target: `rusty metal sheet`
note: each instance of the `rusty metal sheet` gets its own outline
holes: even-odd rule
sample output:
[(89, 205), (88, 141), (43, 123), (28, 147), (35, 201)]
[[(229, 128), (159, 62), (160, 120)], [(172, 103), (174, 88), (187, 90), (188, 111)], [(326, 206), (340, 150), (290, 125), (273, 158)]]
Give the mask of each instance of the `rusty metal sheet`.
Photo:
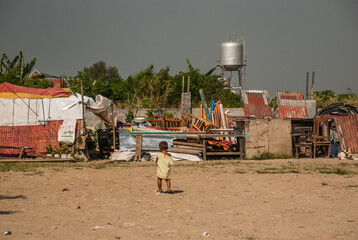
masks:
[(243, 92), (242, 90), (243, 102), (243, 103), (248, 104), (256, 104), (269, 105), (269, 96), (267, 91), (265, 90), (244, 90)]
[(282, 118), (292, 118), (296, 119), (307, 118), (307, 114), (306, 107), (294, 106), (278, 106), (279, 112), (279, 117)]
[(278, 103), (279, 118), (294, 118), (296, 119), (307, 118), (307, 112), (305, 99), (304, 101), (302, 92), (290, 92), (276, 91), (277, 105)]
[(350, 147), (352, 152), (358, 152), (358, 115), (356, 114), (351, 114), (353, 115), (341, 116), (335, 116), (334, 119), (338, 135), (338, 137), (340, 141), (341, 149), (346, 149)]
[(243, 105), (245, 116), (254, 116), (258, 118), (271, 117), (272, 115), (272, 111), (269, 105), (257, 104), (243, 104)]
[(303, 93), (302, 92), (298, 92), (282, 91), (276, 91), (276, 98), (279, 99), (297, 100), (304, 100), (303, 95)]
[(265, 90), (245, 90), (242, 92), (243, 100), (243, 105), (245, 116), (254, 116), (258, 118), (271, 117), (272, 115), (272, 111), (269, 105), (269, 99), (268, 92)]

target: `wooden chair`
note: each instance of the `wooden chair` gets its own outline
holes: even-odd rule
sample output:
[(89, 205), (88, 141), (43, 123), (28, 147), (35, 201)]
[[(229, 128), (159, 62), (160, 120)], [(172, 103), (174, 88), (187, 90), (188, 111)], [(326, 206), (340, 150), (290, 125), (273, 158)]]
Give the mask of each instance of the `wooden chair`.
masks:
[(317, 148), (325, 149), (326, 151), (325, 155), (328, 156), (330, 152), (331, 146), (331, 144), (329, 134), (329, 129), (328, 118), (324, 116), (319, 116), (315, 118), (314, 117), (313, 128), (313, 133), (312, 137), (313, 141), (313, 157), (315, 158), (316, 156)]

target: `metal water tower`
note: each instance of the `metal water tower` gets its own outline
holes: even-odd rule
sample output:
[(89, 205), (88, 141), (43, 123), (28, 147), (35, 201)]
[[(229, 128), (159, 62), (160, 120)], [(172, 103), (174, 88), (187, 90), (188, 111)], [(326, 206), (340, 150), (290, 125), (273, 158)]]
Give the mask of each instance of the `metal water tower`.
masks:
[[(240, 38), (236, 41), (230, 40), (230, 41), (222, 43), (220, 47), (220, 61), (217, 62), (217, 66), (218, 66), (222, 69), (221, 79), (225, 81), (228, 86), (236, 93), (240, 94), (243, 88), (242, 79), (242, 69), (246, 66), (247, 58), (245, 50), (245, 38)], [(232, 72), (238, 71), (238, 82), (233, 81)], [(225, 72), (230, 72), (230, 77), (225, 77)]]

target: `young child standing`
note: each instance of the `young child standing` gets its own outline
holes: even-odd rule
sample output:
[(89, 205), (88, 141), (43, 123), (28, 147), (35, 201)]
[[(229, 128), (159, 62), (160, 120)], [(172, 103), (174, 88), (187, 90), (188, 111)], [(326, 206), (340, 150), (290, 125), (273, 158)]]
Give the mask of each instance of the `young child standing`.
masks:
[(167, 192), (169, 193), (173, 193), (171, 189), (171, 184), (170, 177), (171, 167), (172, 167), (174, 163), (170, 154), (167, 152), (168, 148), (168, 143), (164, 141), (163, 141), (159, 143), (159, 149), (161, 153), (157, 156), (156, 160), (157, 166), (157, 174), (158, 180), (157, 178), (158, 189), (157, 193), (162, 193), (162, 181), (164, 178), (167, 184)]

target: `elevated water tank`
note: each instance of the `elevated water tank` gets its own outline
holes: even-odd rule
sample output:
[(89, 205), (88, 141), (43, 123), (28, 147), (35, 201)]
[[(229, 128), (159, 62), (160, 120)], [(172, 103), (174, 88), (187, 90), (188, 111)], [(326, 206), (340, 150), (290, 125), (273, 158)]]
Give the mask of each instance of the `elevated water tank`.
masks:
[(243, 57), (244, 53), (243, 44), (238, 41), (239, 42), (235, 42), (231, 41), (229, 42), (225, 42), (221, 44), (220, 49), (220, 65), (227, 71), (237, 71), (240, 67), (244, 65), (244, 61)]

